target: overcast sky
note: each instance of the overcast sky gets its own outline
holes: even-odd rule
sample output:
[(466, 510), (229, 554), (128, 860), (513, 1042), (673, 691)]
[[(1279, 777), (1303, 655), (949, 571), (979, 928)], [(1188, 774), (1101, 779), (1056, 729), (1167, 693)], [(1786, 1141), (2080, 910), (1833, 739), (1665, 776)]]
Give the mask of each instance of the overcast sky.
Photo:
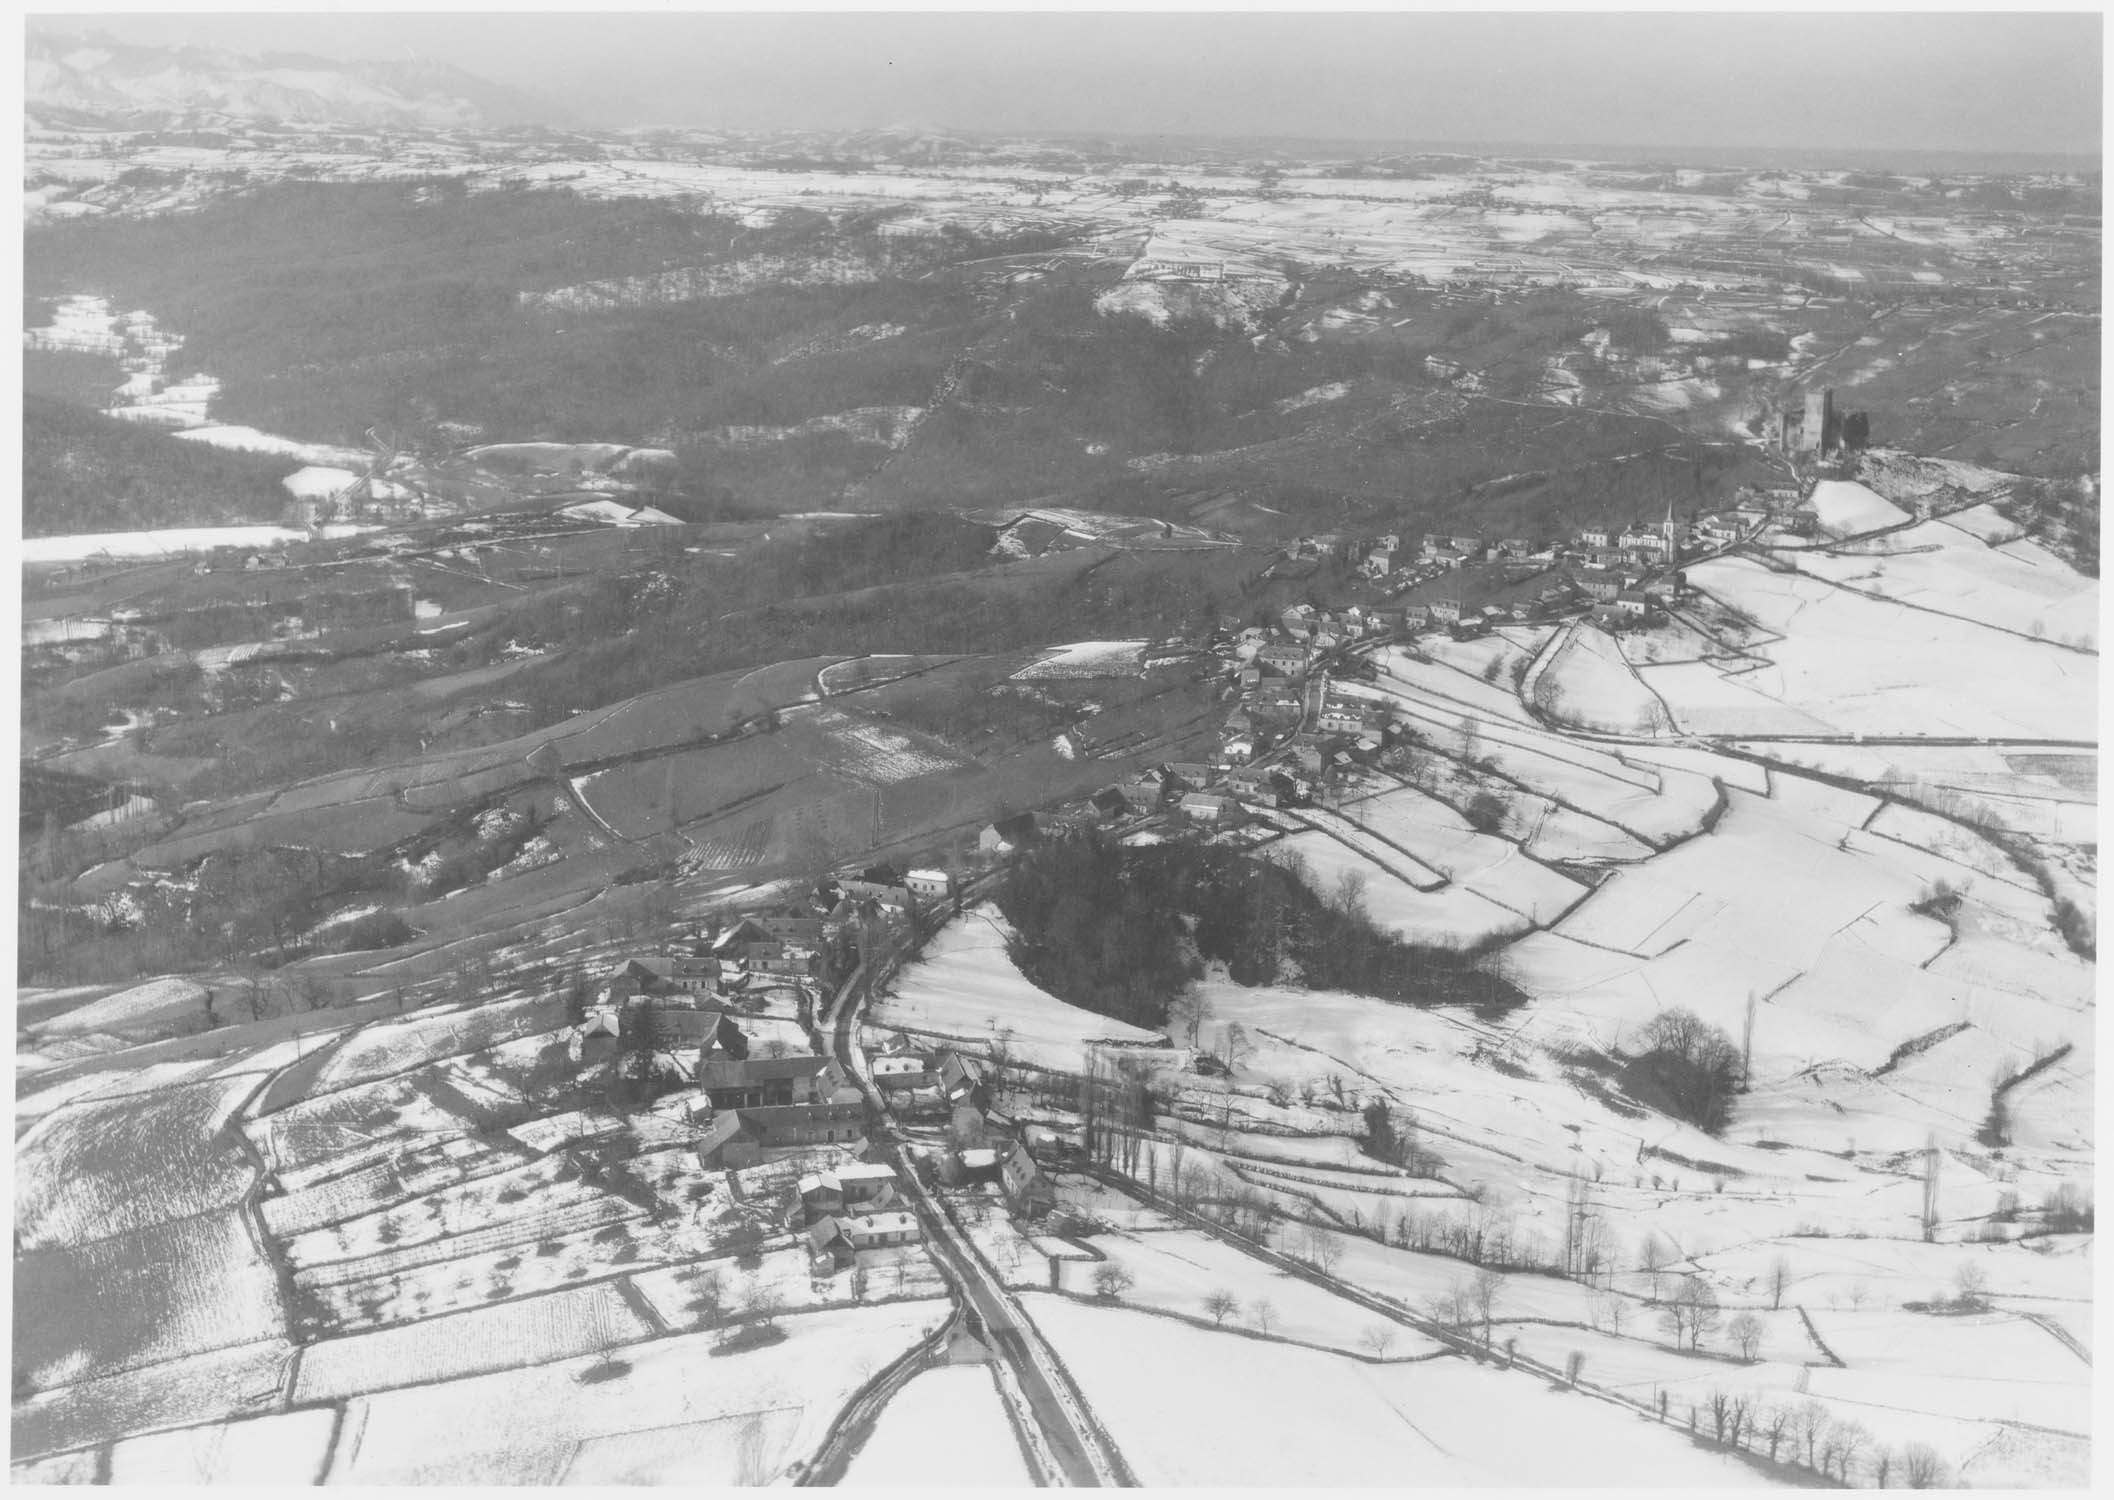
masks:
[(2101, 19), (2097, 14), (1449, 14), (866, 14), (76, 15), (31, 25), (67, 31), (100, 29), (124, 41), (305, 52), (341, 58), (423, 55), (556, 100), (590, 124), (848, 128), (914, 123), (995, 132), (1085, 132), (1657, 146), (2097, 153), (2101, 126)]

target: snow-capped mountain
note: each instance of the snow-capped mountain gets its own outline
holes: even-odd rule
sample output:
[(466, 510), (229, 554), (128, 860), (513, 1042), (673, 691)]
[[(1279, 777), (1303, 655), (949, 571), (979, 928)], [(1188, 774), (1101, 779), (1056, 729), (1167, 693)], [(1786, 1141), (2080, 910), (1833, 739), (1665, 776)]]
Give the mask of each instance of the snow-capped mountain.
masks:
[(371, 127), (479, 128), (534, 123), (562, 123), (563, 111), (529, 95), (485, 81), (448, 64), (423, 60), (338, 62), (287, 53), (255, 57), (215, 49), (132, 46), (97, 36), (73, 38), (31, 36), (27, 48), (26, 99), (31, 112), (49, 118), (80, 116), (144, 126), (209, 117)]

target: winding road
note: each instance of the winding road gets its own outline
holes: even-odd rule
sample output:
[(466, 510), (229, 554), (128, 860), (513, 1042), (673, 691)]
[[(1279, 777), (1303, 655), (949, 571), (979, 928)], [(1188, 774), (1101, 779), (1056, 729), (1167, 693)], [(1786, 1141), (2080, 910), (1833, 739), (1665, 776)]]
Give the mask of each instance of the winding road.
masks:
[[(865, 1095), (875, 1118), (874, 1140), (896, 1168), (899, 1188), (920, 1222), (926, 1242), (950, 1289), (959, 1319), (993, 1351), (1000, 1392), (1042, 1485), (1135, 1486), (1136, 1480), (1087, 1407), (1084, 1399), (1012, 1294), (967, 1233), (919, 1177), (905, 1141), (872, 1078), (857, 1030), (864, 1007), (877, 987), (913, 949), (912, 935), (903, 935), (864, 962), (845, 980), (817, 1025), (828, 1048)], [(867, 1431), (879, 1404), (838, 1425), (846, 1436)], [(832, 1467), (828, 1460), (818, 1460), (810, 1472), (819, 1475)], [(980, 888), (973, 881), (961, 894), (966, 901)]]

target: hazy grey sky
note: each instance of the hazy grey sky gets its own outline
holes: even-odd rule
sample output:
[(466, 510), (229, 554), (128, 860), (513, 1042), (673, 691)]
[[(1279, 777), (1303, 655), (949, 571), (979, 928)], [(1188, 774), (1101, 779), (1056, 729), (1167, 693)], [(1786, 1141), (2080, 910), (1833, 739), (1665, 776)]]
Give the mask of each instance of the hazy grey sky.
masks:
[(2101, 127), (2101, 18), (2095, 14), (1267, 13), (577, 14), (572, 13), (71, 15), (49, 23), (67, 31), (101, 29), (123, 40), (364, 57), (422, 54), (552, 98), (593, 123), (845, 128), (919, 122), (967, 129), (1683, 146), (1726, 145), (1893, 150), (2098, 152)]

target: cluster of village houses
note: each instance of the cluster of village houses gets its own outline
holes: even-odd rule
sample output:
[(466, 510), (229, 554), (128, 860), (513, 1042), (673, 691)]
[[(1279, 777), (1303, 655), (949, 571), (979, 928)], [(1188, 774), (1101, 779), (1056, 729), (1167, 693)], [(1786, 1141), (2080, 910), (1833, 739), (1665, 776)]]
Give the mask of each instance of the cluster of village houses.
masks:
[[(1303, 538), (1287, 555), (1347, 559), (1382, 588), (1384, 603), (1329, 608), (1300, 603), (1264, 624), (1224, 621), (1210, 642), (1230, 675), (1232, 700), (1212, 763), (1168, 762), (1100, 790), (1077, 812), (1015, 813), (982, 829), (976, 851), (984, 861), (1103, 823), (1162, 813), (1205, 832), (1236, 826), (1258, 809), (1311, 800), (1336, 776), (1380, 754), (1396, 731), (1386, 702), (1331, 685), (1362, 667), (1343, 647), (1436, 629), (1469, 639), (1502, 622), (1538, 620), (1585, 605), (1610, 623), (1653, 618), (1680, 593), (1683, 558), (1788, 522), (1799, 497), (1790, 491), (1752, 493), (1727, 512), (1629, 529), (1587, 527), (1565, 543), (1429, 533), (1412, 554), (1397, 536)], [(781, 1154), (836, 1147), (854, 1160), (801, 1178), (799, 1216), (818, 1271), (854, 1264), (858, 1251), (915, 1242), (922, 1234), (892, 1166), (862, 1160), (870, 1117), (866, 1097), (833, 1058), (752, 1045), (739, 1024), (771, 992), (793, 991), (811, 1007), (842, 964), (846, 937), (864, 924), (906, 923), (960, 889), (947, 870), (879, 868), (822, 882), (803, 901), (718, 922), (662, 952), (625, 958), (600, 987), (572, 1045), (578, 1062), (616, 1059), (665, 1090), (650, 1111), (689, 1129), (701, 1166), (732, 1170)], [(991, 1107), (989, 1063), (951, 1048), (924, 1049), (899, 1036), (869, 1058), (873, 1087), (905, 1119), (946, 1120), (948, 1141), (934, 1175), (947, 1187), (989, 1184), (1020, 1217), (1048, 1211), (1055, 1195), (1021, 1128)], [(640, 1026), (651, 1029), (649, 1046), (624, 1045)]]
[[(584, 1066), (607, 1062), (664, 1089), (647, 1109), (663, 1122), (685, 1127), (701, 1167), (732, 1171), (786, 1155), (838, 1148), (853, 1159), (864, 1155), (871, 1118), (865, 1095), (834, 1058), (754, 1043), (740, 1025), (770, 991), (792, 991), (812, 1006), (829, 977), (830, 948), (859, 923), (909, 921), (923, 903), (946, 897), (953, 884), (943, 872), (921, 869), (902, 877), (878, 868), (859, 878), (828, 879), (808, 899), (779, 909), (743, 913), (657, 953), (625, 957), (599, 985), (571, 1039), (571, 1056)], [(991, 1108), (990, 1069), (980, 1058), (948, 1048), (920, 1049), (900, 1036), (870, 1059), (875, 1090), (907, 1116), (947, 1119), (949, 1141), (935, 1175), (947, 1186), (994, 1183), (1015, 1215), (1035, 1216), (1054, 1206), (1055, 1193), (1014, 1122)], [(914, 1242), (921, 1237), (918, 1218), (902, 1205), (895, 1168), (855, 1159), (805, 1176), (799, 1184), (801, 1224), (818, 1270), (851, 1265), (858, 1250)], [(645, 1047), (626, 1045), (642, 1029), (650, 1034)]]

